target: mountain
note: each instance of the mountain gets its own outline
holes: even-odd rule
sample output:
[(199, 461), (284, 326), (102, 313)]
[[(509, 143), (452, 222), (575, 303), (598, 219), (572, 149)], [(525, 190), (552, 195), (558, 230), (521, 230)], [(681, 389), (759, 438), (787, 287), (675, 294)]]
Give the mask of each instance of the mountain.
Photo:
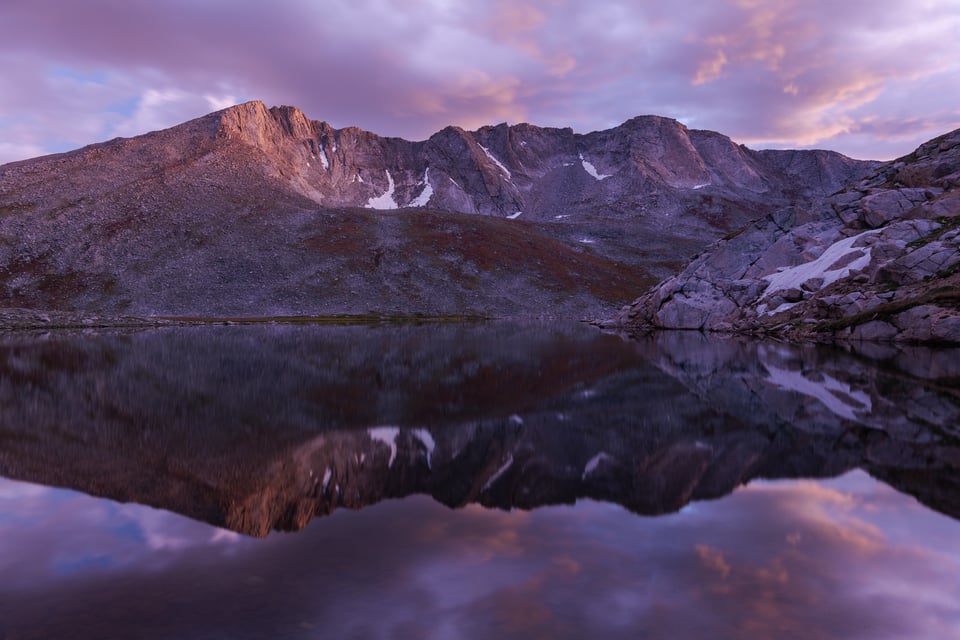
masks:
[(867, 176), (810, 205), (786, 207), (766, 215), (712, 245), (680, 273), (662, 282), (622, 311), (611, 324), (638, 333), (654, 329), (692, 329), (777, 334), (799, 339), (894, 341), (960, 343), (960, 129), (925, 143), (908, 156), (875, 167)]
[(642, 514), (670, 513), (693, 501), (721, 497), (755, 478), (830, 477), (858, 467), (954, 518), (960, 517), (960, 393), (960, 360), (955, 351), (908, 347), (836, 349), (751, 340), (711, 339), (695, 332), (668, 332), (638, 342), (564, 323), (518, 325), (491, 323), (428, 326), (262, 326), (196, 327), (140, 332), (54, 332), (40, 339), (18, 332), (0, 338), (0, 475), (159, 507), (251, 535), (304, 527), (312, 518), (413, 494), (426, 494), (451, 507), (533, 508), (587, 498), (612, 502)]
[(674, 120), (652, 116), (637, 117), (611, 130), (583, 134), (525, 124), (489, 126), (471, 132), (450, 126), (425, 140), (413, 142), (310, 120), (294, 107), (269, 108), (251, 101), (163, 131), (92, 145), (79, 150), (0, 166), (0, 307), (113, 316), (267, 316), (360, 314), (594, 317), (611, 312), (660, 279), (673, 274), (708, 243), (784, 206), (806, 206), (862, 177), (877, 166), (825, 151), (752, 151), (719, 134), (688, 129)]

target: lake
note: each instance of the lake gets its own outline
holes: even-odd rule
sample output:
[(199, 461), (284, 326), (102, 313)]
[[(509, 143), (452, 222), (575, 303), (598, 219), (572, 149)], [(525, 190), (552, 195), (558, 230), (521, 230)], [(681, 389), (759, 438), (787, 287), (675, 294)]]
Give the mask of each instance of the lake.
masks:
[(0, 639), (49, 638), (960, 638), (960, 350), (863, 345), (840, 348), (670, 333), (633, 341), (578, 324), (477, 323), (349, 326), (267, 325), (186, 327), (144, 331), (22, 332), (0, 337)]

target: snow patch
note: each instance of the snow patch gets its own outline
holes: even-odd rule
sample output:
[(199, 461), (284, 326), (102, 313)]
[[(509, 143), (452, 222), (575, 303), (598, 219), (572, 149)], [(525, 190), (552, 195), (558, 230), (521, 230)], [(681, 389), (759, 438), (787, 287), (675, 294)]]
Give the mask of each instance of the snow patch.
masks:
[(579, 157), (582, 166), (586, 172), (597, 180), (601, 181), (607, 178), (611, 177), (612, 174), (600, 174), (594, 165), (585, 159), (580, 152)]
[(563, 214), (559, 215), (555, 215), (553, 219), (558, 220), (566, 218), (570, 216), (570, 214)]
[(388, 467), (392, 467), (397, 454), (397, 447), (396, 440), (401, 430), (397, 427), (376, 427), (368, 429), (368, 434), (372, 440), (381, 442), (389, 447), (391, 452)]
[(319, 149), (319, 155), (318, 157), (321, 163), (323, 168), (325, 171), (329, 169), (329, 162), (322, 145)]
[(425, 429), (416, 429), (412, 431), (413, 436), (419, 440), (423, 444), (426, 449), (427, 457), (427, 462), (428, 468), (432, 468), (431, 463), (432, 455), (435, 449), (435, 442), (430, 432)]
[(843, 418), (854, 421), (858, 420), (856, 413), (869, 414), (872, 410), (872, 404), (870, 396), (863, 392), (852, 390), (850, 386), (826, 374), (821, 374), (824, 380), (816, 381), (806, 377), (799, 371), (783, 369), (764, 363), (769, 375), (765, 380), (780, 389), (796, 392), (816, 399), (829, 409), (833, 413)]
[(482, 491), (488, 490), (510, 467), (513, 463), (513, 455), (509, 455), (507, 460), (488, 480), (483, 487)]
[(495, 163), (503, 172), (507, 177), (509, 179), (513, 178), (511, 172), (496, 158), (492, 154), (487, 148), (482, 145), (479, 145), (480, 147), (491, 161)]
[(324, 494), (326, 491), (332, 476), (332, 471), (330, 467), (326, 467), (322, 481), (322, 488), (321, 490)]
[(594, 244), (597, 242), (593, 239), (587, 238), (582, 238), (578, 240), (578, 242), (586, 244)]
[(422, 207), (426, 206), (433, 194), (433, 188), (429, 181), (429, 166), (425, 171), (422, 182), (426, 185), (419, 195), (406, 206), (411, 207)]
[(691, 189), (698, 190), (711, 185), (711, 184), (712, 183), (708, 182), (707, 183), (703, 183), (694, 185)]
[(384, 210), (397, 208), (397, 204), (394, 199), (394, 194), (395, 184), (388, 169), (386, 172), (388, 183), (388, 187), (386, 192), (375, 198), (370, 198), (365, 207), (370, 208)]
[[(763, 297), (768, 297), (777, 291), (798, 287), (811, 278), (823, 278), (823, 288), (839, 280), (850, 276), (853, 272), (861, 270), (871, 263), (871, 247), (852, 247), (856, 242), (865, 237), (880, 232), (878, 229), (864, 232), (854, 236), (840, 240), (831, 245), (816, 259), (794, 267), (790, 267), (764, 277), (769, 283)], [(859, 254), (856, 258), (844, 266), (836, 269), (829, 268), (840, 259), (853, 254)], [(758, 306), (758, 314), (766, 312), (769, 316), (796, 303), (780, 305), (777, 309), (767, 311), (766, 305)]]
[(586, 464), (581, 479), (582, 480), (586, 479), (586, 477), (595, 471), (604, 460), (613, 460), (613, 457), (603, 451), (593, 456)]
[(512, 219), (510, 220), (517, 219), (523, 212), (521, 211), (517, 211), (516, 213), (506, 216), (507, 219)]

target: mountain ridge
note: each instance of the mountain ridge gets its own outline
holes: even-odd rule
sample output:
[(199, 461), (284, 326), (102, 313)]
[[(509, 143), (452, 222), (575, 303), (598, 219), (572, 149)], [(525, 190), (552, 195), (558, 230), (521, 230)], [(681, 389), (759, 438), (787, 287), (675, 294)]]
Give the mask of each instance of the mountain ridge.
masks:
[[(708, 244), (763, 215), (792, 204), (805, 206), (877, 166), (825, 151), (755, 152), (717, 133), (689, 130), (674, 119), (639, 115), (614, 129), (583, 134), (526, 124), (486, 126), (471, 132), (450, 126), (421, 141), (385, 138), (355, 127), (337, 129), (288, 106), (269, 108), (254, 100), (161, 131), (92, 145), (79, 150), (0, 166), (0, 306), (113, 315), (236, 315), (463, 314), (499, 317), (534, 316), (596, 317), (611, 312), (658, 280), (672, 274)], [(411, 226), (379, 210), (410, 217)], [(437, 243), (437, 229), (452, 229)]]

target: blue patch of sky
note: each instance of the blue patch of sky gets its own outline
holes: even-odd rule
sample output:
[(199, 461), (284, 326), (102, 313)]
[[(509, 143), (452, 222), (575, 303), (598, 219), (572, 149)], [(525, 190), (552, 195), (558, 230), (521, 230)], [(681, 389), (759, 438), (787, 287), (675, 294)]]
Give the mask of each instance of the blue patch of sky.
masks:
[(52, 79), (67, 79), (88, 84), (106, 84), (108, 78), (106, 73), (102, 71), (83, 71), (68, 67), (56, 65), (50, 68), (47, 73), (48, 77)]
[(53, 569), (56, 574), (61, 576), (85, 573), (91, 570), (106, 570), (114, 567), (115, 563), (111, 555), (104, 553), (93, 553), (67, 559), (59, 559), (54, 565)]
[(141, 97), (138, 95), (134, 95), (122, 100), (111, 104), (107, 106), (106, 111), (110, 113), (114, 113), (124, 117), (131, 117), (136, 111), (140, 103)]

